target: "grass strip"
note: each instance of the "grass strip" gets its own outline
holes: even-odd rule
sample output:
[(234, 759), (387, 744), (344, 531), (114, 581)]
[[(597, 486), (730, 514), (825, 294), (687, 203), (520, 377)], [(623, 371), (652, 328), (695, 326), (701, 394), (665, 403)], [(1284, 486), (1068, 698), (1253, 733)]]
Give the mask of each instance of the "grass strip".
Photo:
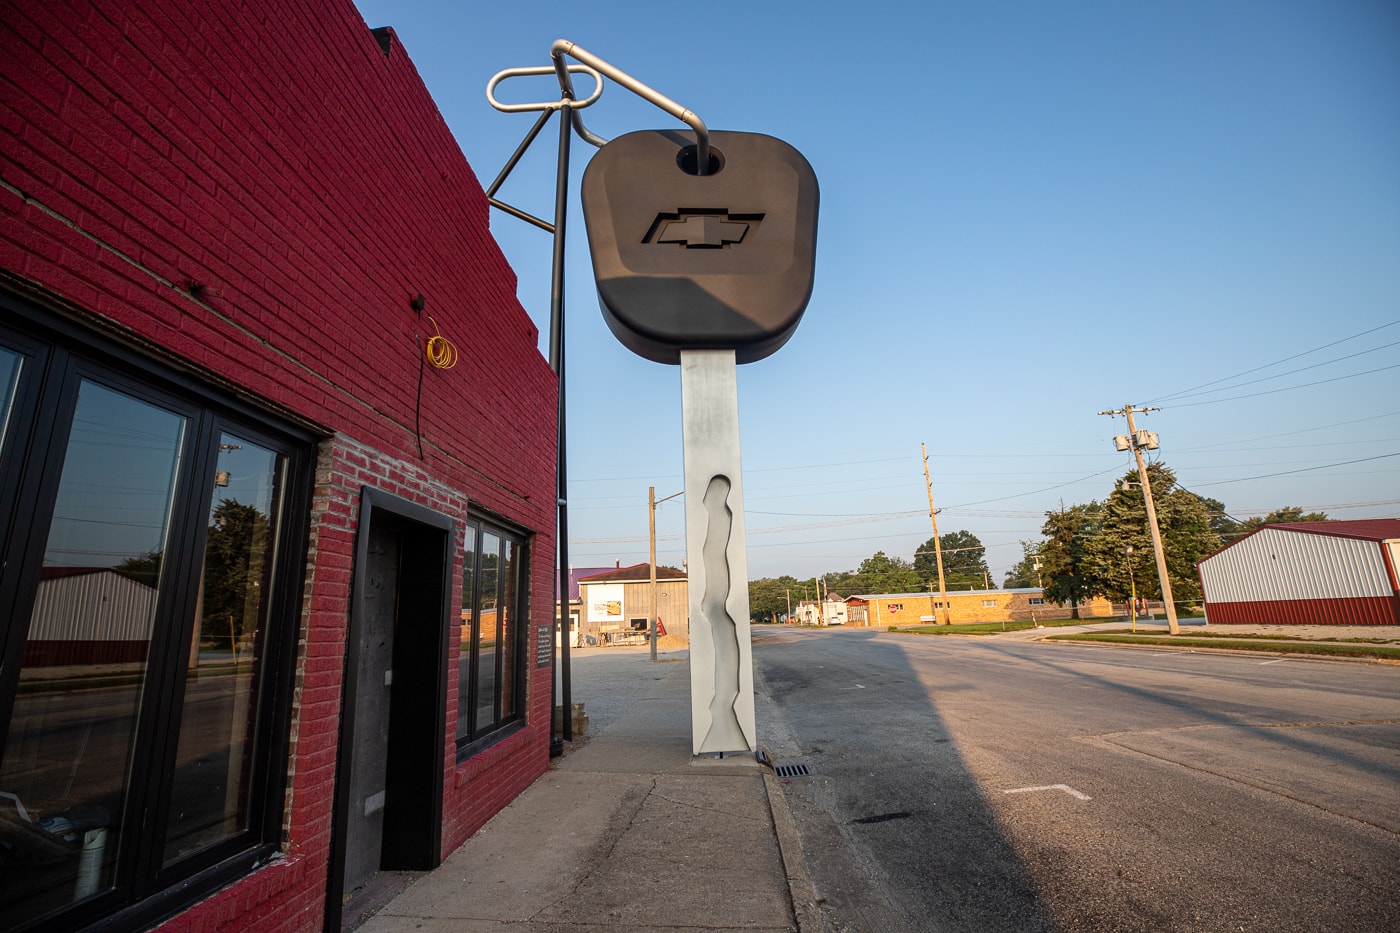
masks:
[(983, 623), (968, 623), (949, 625), (893, 626), (888, 627), (888, 632), (901, 633), (944, 635), (951, 634), (969, 634), (978, 635), (1029, 630), (1038, 627), (1078, 626), (1086, 624), (1086, 620), (1041, 620), (1037, 622), (1026, 620), (1015, 621)]
[(1141, 635), (1169, 637), (1189, 637), (1189, 639), (1246, 639), (1256, 643), (1263, 639), (1269, 639), (1275, 642), (1322, 642), (1342, 644), (1400, 644), (1400, 639), (1332, 639), (1328, 637), (1313, 639), (1300, 635), (1284, 635), (1272, 632), (1222, 632), (1218, 629), (1213, 632), (1198, 632), (1194, 629), (1179, 636), (1173, 636), (1163, 632), (1136, 632), (1130, 629), (1098, 629), (1099, 635)]
[(1064, 641), (1079, 641), (1160, 646), (1208, 648), (1304, 655), (1400, 660), (1400, 647), (1343, 643), (1321, 643), (1298, 640), (1289, 641), (1247, 640), (1243, 638), (1232, 640), (1218, 640), (1214, 638), (1191, 636), (1161, 636), (1092, 632), (1048, 636), (1045, 640)]

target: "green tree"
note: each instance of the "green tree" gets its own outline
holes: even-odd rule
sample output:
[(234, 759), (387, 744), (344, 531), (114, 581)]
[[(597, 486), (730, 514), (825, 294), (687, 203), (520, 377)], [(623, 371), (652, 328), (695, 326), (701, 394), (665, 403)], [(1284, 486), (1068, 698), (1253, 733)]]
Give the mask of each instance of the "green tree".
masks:
[(900, 558), (887, 556), (882, 550), (861, 562), (856, 572), (858, 585), (863, 593), (902, 593), (924, 591), (924, 580), (911, 563)]
[(212, 512), (205, 553), (203, 605), (205, 637), (219, 639), (252, 633), (257, 628), (261, 606), (261, 584), (268, 571), (269, 521), (257, 508), (231, 499), (220, 503)]
[[(1142, 489), (1136, 482), (1137, 471), (1132, 471), (1105, 501), (1099, 535), (1091, 541), (1089, 549), (1103, 579), (1103, 593), (1111, 598), (1126, 598), (1134, 581), (1139, 596), (1162, 598)], [(1196, 563), (1220, 547), (1221, 540), (1212, 523), (1211, 508), (1203, 498), (1177, 485), (1174, 472), (1159, 461), (1148, 466), (1163, 548), (1174, 599), (1179, 602), (1201, 598)]]
[(1003, 587), (1007, 589), (1028, 588), (1036, 588), (1042, 586), (1040, 573), (1037, 568), (1040, 562), (1039, 551), (1043, 543), (1039, 541), (1021, 541), (1024, 557), (1004, 576)]
[(1266, 524), (1274, 524), (1327, 521), (1329, 516), (1324, 512), (1312, 512), (1304, 513), (1301, 507), (1293, 506), (1285, 506), (1270, 512), (1262, 517), (1251, 517), (1240, 523), (1240, 528), (1245, 532), (1251, 531)]
[(854, 571), (840, 571), (823, 574), (824, 592), (833, 598), (838, 596), (845, 597), (865, 590), (860, 584), (859, 575)]
[(1201, 501), (1206, 505), (1210, 518), (1211, 527), (1221, 539), (1223, 543), (1228, 543), (1243, 535), (1245, 531), (1242, 524), (1227, 513), (1222, 501), (1204, 496)]
[(764, 578), (749, 581), (749, 594), (750, 619), (767, 621), (771, 619), (782, 619), (787, 615), (790, 598), (800, 602), (803, 584), (791, 576), (785, 575), (775, 578)]
[[(938, 540), (941, 545), (945, 584), (947, 590), (960, 590), (983, 589), (989, 585), (988, 568), (985, 556), (985, 548), (975, 535), (967, 531), (954, 531), (940, 535)], [(915, 551), (913, 566), (922, 581), (920, 589), (927, 587), (931, 580), (935, 588), (938, 577), (935, 539), (931, 537)]]
[(1103, 593), (1104, 582), (1099, 559), (1091, 552), (1091, 545), (1099, 533), (1103, 517), (1103, 507), (1096, 501), (1048, 512), (1042, 530), (1045, 539), (1040, 548), (1045, 597), (1061, 605), (1070, 604), (1072, 619), (1079, 619), (1079, 603)]
[(162, 551), (152, 551), (142, 556), (126, 558), (114, 567), (114, 570), (153, 588), (158, 588), (162, 557)]

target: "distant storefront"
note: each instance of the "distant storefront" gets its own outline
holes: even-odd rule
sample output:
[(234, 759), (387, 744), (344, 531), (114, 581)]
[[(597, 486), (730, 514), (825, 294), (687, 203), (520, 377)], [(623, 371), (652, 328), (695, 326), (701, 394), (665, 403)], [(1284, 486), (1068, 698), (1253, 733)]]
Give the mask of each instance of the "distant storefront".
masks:
[(599, 572), (579, 578), (581, 604), (580, 643), (584, 645), (606, 645), (638, 640), (638, 634), (647, 631), (651, 612), (655, 611), (660, 623), (658, 647), (669, 649), (684, 648), (689, 646), (688, 581), (684, 571), (661, 565), (656, 566), (657, 586), (652, 593), (650, 564), (643, 563)]

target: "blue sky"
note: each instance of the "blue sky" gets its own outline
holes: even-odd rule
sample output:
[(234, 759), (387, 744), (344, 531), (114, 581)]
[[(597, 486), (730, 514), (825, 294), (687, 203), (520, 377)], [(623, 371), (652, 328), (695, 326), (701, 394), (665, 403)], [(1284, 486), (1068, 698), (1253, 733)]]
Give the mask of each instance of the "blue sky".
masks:
[[(1222, 500), (1236, 518), (1296, 504), (1344, 518), (1400, 516), (1400, 5), (1387, 0), (1221, 2), (625, 3), (464, 4), (433, 0), (358, 0), (368, 26), (393, 25), (482, 183), (489, 184), (529, 128), (533, 116), (498, 114), (485, 101), (485, 83), (500, 69), (547, 64), (551, 41), (566, 37), (698, 113), (711, 128), (777, 135), (801, 150), (815, 168), (822, 193), (816, 289), (800, 328), (778, 354), (738, 370), (750, 577), (849, 570), (878, 549), (907, 559), (931, 533), (919, 443), (928, 444), (940, 532), (967, 529), (982, 538), (997, 583), (1053, 507), (1104, 498), (1132, 461), (1111, 446), (1124, 421), (1095, 415), (1130, 403), (1162, 406), (1138, 422), (1161, 436), (1160, 457), (1189, 489)], [(597, 308), (576, 186), (592, 148), (576, 140), (567, 283), (571, 563), (582, 567), (647, 560), (647, 486), (661, 497), (682, 490), (679, 370), (635, 357), (610, 335)], [(498, 212), (492, 229), (519, 275), (520, 301), (547, 334), (549, 236)], [(612, 83), (584, 119), (602, 137), (681, 124)], [(552, 211), (554, 123), (503, 188), (502, 197), (545, 217)], [(681, 563), (684, 513), (677, 499), (658, 508), (659, 560)], [(507, 82), (497, 94), (510, 102), (557, 97), (551, 78)]]

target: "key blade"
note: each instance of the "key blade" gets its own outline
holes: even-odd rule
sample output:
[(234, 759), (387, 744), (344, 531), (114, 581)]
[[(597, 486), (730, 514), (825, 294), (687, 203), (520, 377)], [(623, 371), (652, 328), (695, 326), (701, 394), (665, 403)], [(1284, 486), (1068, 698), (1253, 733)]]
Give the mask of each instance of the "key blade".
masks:
[(693, 753), (752, 752), (756, 747), (749, 616), (748, 587), (738, 412), (736, 355), (734, 350), (684, 350), (680, 352), (690, 627)]

